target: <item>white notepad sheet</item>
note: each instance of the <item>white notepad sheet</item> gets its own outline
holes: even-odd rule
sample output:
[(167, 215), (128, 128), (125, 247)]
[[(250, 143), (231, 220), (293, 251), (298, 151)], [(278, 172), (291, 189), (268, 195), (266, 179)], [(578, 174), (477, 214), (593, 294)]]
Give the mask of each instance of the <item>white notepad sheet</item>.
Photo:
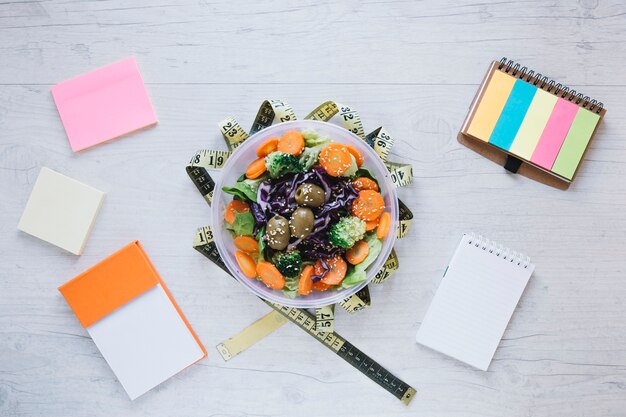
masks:
[(504, 332), (528, 281), (534, 270), (534, 266), (527, 257), (515, 254), (486, 239), (464, 235), (448, 266), (441, 283), (417, 333), (417, 342), (423, 345), (459, 360), (481, 370), (487, 370)]
[(87, 328), (88, 332), (131, 399), (136, 398), (204, 357), (204, 353), (164, 290), (159, 284), (98, 321)]

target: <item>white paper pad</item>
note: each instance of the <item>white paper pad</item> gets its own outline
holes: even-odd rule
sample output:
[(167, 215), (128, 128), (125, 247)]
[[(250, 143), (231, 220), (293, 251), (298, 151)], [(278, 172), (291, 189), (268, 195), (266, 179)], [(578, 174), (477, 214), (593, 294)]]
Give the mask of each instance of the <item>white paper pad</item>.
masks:
[(87, 328), (88, 332), (131, 399), (136, 398), (202, 358), (204, 353), (192, 335), (176, 309), (159, 284), (98, 321)]
[(527, 257), (518, 257), (509, 255), (505, 258), (507, 251), (490, 242), (485, 245), (485, 240), (478, 241), (469, 235), (464, 235), (449, 265), (442, 281), (417, 333), (417, 342), (482, 370), (487, 370), (508, 323), (530, 277), (534, 270), (534, 266)]

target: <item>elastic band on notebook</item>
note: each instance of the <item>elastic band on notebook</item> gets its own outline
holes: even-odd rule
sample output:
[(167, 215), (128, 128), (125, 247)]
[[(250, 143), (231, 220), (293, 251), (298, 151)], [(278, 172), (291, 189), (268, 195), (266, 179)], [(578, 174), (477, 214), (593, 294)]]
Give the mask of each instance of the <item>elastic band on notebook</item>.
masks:
[(504, 165), (504, 168), (508, 171), (513, 173), (517, 173), (522, 163), (523, 162), (519, 159), (510, 155), (508, 155), (506, 161)]

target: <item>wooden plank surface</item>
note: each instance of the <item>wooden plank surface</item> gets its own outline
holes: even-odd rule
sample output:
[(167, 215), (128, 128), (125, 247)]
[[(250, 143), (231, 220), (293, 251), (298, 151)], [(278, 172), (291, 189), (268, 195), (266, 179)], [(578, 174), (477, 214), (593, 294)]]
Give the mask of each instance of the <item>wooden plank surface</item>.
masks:
[[(308, 2), (24, 1), (0, 2), (0, 249), (0, 415), (5, 416), (294, 416), (400, 416), (623, 416), (626, 409), (626, 118), (626, 48), (626, 4), (617, 1), (429, 2), (377, 1)], [(337, 331), (420, 391), (408, 409), (290, 324), (226, 364), (212, 348), (269, 310), (190, 248), (195, 227), (209, 223), (209, 210), (185, 175), (184, 166), (195, 149), (224, 146), (215, 125), (224, 115), (235, 115), (247, 127), (264, 98), (286, 98), (301, 117), (324, 100), (335, 99), (359, 109), (367, 132), (383, 124), (397, 139), (390, 159), (413, 163), (416, 182), (398, 193), (416, 214), (412, 231), (397, 247), (401, 269), (390, 282), (372, 288), (373, 307), (357, 315), (337, 314)], [(132, 403), (57, 291), (56, 287), (133, 239), (139, 239), (209, 351), (209, 358), (173, 378)], [(505, 55), (603, 101), (608, 111), (575, 184), (566, 193), (515, 176), (457, 144), (456, 134), (489, 61)], [(538, 265), (488, 372), (476, 371), (417, 345), (413, 339), (462, 231), (478, 231), (529, 254)], [(50, 94), (50, 85), (129, 55), (136, 56), (160, 121), (157, 127), (75, 154), (70, 150)], [(41, 166), (47, 166), (109, 192), (83, 256), (77, 257), (17, 231), (16, 224)]]

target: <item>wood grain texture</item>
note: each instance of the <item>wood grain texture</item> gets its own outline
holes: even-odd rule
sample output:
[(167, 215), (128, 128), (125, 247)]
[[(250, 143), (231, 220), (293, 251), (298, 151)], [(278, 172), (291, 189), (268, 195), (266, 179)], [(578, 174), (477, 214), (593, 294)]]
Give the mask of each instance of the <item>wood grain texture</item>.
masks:
[[(626, 148), (626, 80), (623, 69), (626, 62), (626, 4), (618, 1), (489, 2), (323, 1), (214, 2), (208, 1), (0, 1), (0, 241), (0, 416), (323, 416), (623, 416), (626, 409)], [(367, 132), (383, 124), (397, 139), (390, 159), (414, 163), (415, 183), (398, 193), (416, 214), (412, 231), (397, 246), (401, 269), (391, 281), (372, 288), (373, 306), (355, 316), (337, 313), (336, 330), (420, 391), (408, 409), (295, 327), (289, 324), (227, 364), (212, 348), (269, 310), (190, 248), (195, 227), (208, 223), (210, 211), (184, 173), (184, 165), (196, 149), (224, 146), (215, 123), (231, 113), (247, 127), (264, 98), (286, 98), (301, 117), (325, 99), (335, 99), (359, 109)], [(133, 239), (139, 239), (209, 351), (209, 358), (173, 378), (132, 403), (94, 346), (55, 288)], [(456, 134), (488, 63), (504, 54), (604, 102), (608, 110), (575, 184), (565, 193), (514, 175), (457, 144)], [(537, 266), (488, 372), (477, 371), (415, 344), (414, 336), (459, 238), (463, 231), (477, 231), (529, 254)], [(73, 155), (50, 95), (50, 85), (129, 55), (136, 55), (160, 122), (157, 127)], [(83, 255), (78, 258), (15, 229), (40, 167), (44, 165), (109, 192)]]

